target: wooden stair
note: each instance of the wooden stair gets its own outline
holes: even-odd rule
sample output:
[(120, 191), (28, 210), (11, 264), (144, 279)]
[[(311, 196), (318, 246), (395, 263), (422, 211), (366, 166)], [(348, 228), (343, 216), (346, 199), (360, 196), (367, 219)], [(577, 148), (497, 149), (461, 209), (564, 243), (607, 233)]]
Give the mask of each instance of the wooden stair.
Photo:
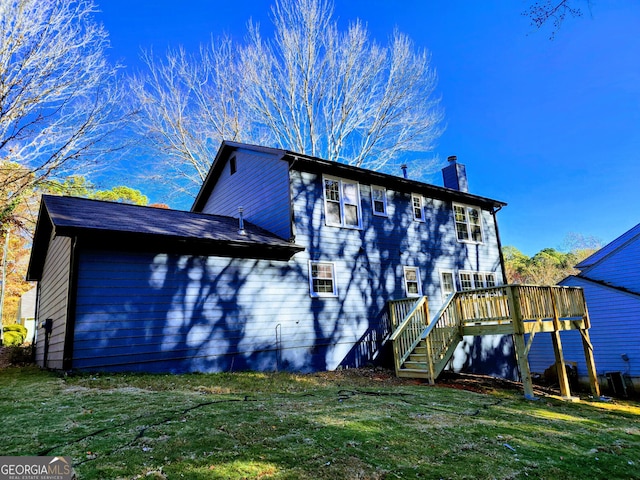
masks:
[[(429, 349), (432, 349), (433, 375), (433, 381), (439, 376), (445, 368), (462, 338), (462, 335), (454, 335), (450, 337), (450, 341), (446, 345), (432, 340), (437, 337), (442, 337), (442, 332), (436, 332), (441, 329), (435, 328), (427, 337), (422, 339), (406, 360), (397, 371), (397, 376), (407, 378), (420, 378), (431, 379), (431, 375), (429, 355)], [(437, 333), (432, 336), (433, 331)]]
[[(551, 333), (558, 372), (566, 372), (559, 332), (567, 330), (578, 330), (581, 335), (593, 397), (599, 398), (600, 394), (596, 368), (589, 334), (590, 322), (583, 290), (577, 287), (522, 285), (503, 285), (493, 287), (455, 292), (448, 297), (432, 320), (429, 315), (428, 301), (426, 296), (389, 301), (389, 315), (392, 332), (389, 338), (392, 344), (396, 374), (400, 377), (427, 378), (432, 384), (447, 365), (463, 336), (502, 335), (512, 335), (526, 399), (534, 397), (528, 356), (534, 336), (538, 333)], [(560, 386), (563, 397), (571, 398), (568, 379), (561, 373)]]

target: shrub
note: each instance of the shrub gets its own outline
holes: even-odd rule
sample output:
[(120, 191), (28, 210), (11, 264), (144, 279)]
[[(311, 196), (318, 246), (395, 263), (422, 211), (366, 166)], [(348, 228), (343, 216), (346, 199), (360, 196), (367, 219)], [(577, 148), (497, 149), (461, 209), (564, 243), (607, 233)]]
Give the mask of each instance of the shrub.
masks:
[(21, 345), (27, 337), (27, 329), (23, 325), (15, 324), (10, 325), (3, 326), (3, 331), (4, 345), (9, 346), (14, 346)]
[(32, 346), (11, 346), (6, 348), (6, 357), (9, 365), (18, 366), (23, 366), (29, 364), (33, 362), (33, 356), (32, 358), (33, 351)]

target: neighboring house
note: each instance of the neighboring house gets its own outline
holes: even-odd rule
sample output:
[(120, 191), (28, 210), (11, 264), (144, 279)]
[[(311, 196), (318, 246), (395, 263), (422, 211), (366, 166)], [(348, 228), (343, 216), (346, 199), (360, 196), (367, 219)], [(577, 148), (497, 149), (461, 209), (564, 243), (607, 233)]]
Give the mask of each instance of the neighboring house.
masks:
[[(614, 377), (622, 375), (638, 389), (640, 385), (640, 223), (633, 228), (611, 242), (576, 266), (581, 271), (578, 275), (568, 277), (559, 283), (565, 286), (577, 286), (583, 288), (591, 322), (590, 336), (594, 349), (595, 362), (600, 383), (605, 386)], [(563, 332), (562, 341), (565, 360), (577, 362), (578, 375), (584, 381), (587, 375), (580, 336), (574, 332)], [(541, 373), (555, 361), (550, 342), (535, 338), (529, 356), (531, 370)]]
[[(226, 142), (221, 147), (190, 213), (66, 197), (43, 196), (28, 275), (39, 282), (38, 325), (36, 358), (39, 365), (59, 369), (163, 371), (167, 372), (287, 369), (303, 372), (362, 366), (368, 363), (390, 363), (387, 339), (390, 333), (387, 300), (426, 295), (433, 315), (451, 291), (497, 285), (504, 282), (496, 213), (505, 203), (467, 193), (465, 169), (453, 159), (444, 170), (445, 188), (281, 150)], [(513, 377), (516, 373), (510, 336), (465, 338), (452, 360), (453, 367)]]
[(37, 288), (34, 287), (23, 294), (20, 298), (16, 315), (16, 323), (24, 326), (27, 330), (27, 336), (24, 341), (30, 343), (34, 341), (35, 332), (35, 318), (36, 310)]

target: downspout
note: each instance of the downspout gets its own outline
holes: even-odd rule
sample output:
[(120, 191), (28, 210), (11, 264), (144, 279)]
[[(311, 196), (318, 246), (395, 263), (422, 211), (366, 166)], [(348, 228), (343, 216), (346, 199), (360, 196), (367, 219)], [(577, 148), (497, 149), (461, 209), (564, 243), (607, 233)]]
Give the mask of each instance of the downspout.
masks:
[(70, 270), (68, 280), (67, 305), (63, 351), (62, 369), (69, 372), (72, 368), (75, 333), (75, 321), (77, 294), (78, 263), (78, 236), (76, 235), (71, 239), (70, 264)]
[(508, 283), (506, 272), (505, 263), (502, 249), (502, 245), (500, 237), (496, 214), (504, 207), (498, 206), (496, 210), (492, 209), (491, 214), (493, 217), (496, 236), (499, 253), (500, 262), (504, 285)]
[(289, 193), (290, 217), (290, 234), (289, 243), (295, 243), (296, 239), (296, 232), (294, 206), (294, 195), (291, 174), (294, 166), (297, 162), (299, 158), (297, 155), (288, 155), (293, 159), (289, 163), (288, 173)]

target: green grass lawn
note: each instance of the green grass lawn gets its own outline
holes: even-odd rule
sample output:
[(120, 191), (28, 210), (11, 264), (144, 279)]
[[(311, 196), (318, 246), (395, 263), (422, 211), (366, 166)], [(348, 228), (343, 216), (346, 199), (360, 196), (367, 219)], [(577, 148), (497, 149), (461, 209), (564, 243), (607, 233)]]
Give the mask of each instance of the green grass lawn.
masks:
[(532, 402), (524, 399), (521, 390), (489, 390), (483, 393), (391, 380), (370, 370), (302, 375), (275, 373), (254, 373), (171, 375), (95, 375), (61, 376), (32, 367), (0, 369), (0, 411), (2, 430), (1, 455), (70, 455), (79, 479), (256, 479), (260, 478), (321, 479), (425, 478), (429, 479), (496, 478), (593, 479), (640, 478), (640, 404), (618, 401), (568, 403), (549, 397)]

